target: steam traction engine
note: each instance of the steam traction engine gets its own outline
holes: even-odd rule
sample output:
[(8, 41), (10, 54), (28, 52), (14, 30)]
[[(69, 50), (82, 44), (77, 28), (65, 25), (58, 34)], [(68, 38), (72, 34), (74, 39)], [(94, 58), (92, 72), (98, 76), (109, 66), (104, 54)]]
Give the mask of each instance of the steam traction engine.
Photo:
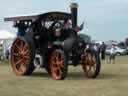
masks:
[(88, 48), (87, 49), (86, 42), (83, 38), (79, 37), (77, 33), (80, 29), (81, 28), (77, 26), (77, 7), (78, 7), (76, 3), (72, 3), (70, 7), (71, 7), (71, 15), (70, 13), (60, 12), (50, 12), (38, 15), (30, 16), (26, 16), (14, 17), (6, 18), (3, 20), (8, 21), (13, 21), (16, 28), (18, 28), (18, 33), (16, 38), (13, 43), (11, 50), (11, 64), (15, 74), (18, 75), (28, 75), (32, 74), (32, 73), (36, 67), (40, 67), (45, 68), (48, 73), (51, 74), (52, 77), (57, 80), (61, 80), (65, 78), (68, 70), (68, 65), (75, 65), (73, 66), (81, 65), (86, 76), (90, 78), (96, 78), (100, 71), (100, 62), (99, 55), (95, 50)]

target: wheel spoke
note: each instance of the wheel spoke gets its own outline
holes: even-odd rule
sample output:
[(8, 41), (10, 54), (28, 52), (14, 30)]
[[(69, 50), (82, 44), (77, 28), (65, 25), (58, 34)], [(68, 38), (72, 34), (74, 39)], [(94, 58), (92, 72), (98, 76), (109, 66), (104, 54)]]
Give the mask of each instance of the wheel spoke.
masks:
[(57, 56), (55, 56), (55, 57), (56, 62), (60, 61), (59, 60)]
[(59, 53), (56, 52), (55, 56), (56, 60), (57, 63), (59, 60)]
[(86, 57), (86, 61), (84, 61), (88, 64), (87, 65), (93, 66), (95, 63), (95, 56), (91, 55), (93, 54), (88, 54)]
[(16, 46), (19, 51), (21, 51), (20, 46), (16, 44), (15, 46)]
[(89, 65), (85, 65), (87, 66), (85, 67), (87, 72), (90, 71), (90, 66)]
[(51, 61), (52, 64), (56, 64), (55, 60), (54, 59), (53, 57)]
[(56, 73), (58, 69), (58, 67), (55, 67), (53, 69)]
[(19, 56), (19, 54), (17, 53), (13, 53), (14, 56)]
[(25, 67), (23, 61), (20, 65), (19, 71), (20, 70), (22, 72), (24, 72), (26, 68), (26, 65)]
[(58, 58), (59, 57), (59, 53), (57, 51), (56, 53), (56, 57)]
[(63, 73), (62, 69), (59, 67), (58, 66), (59, 74), (60, 75), (64, 74)]
[(22, 62), (21, 58), (20, 60), (19, 60), (14, 64), (16, 65)]
[(30, 57), (28, 56), (24, 56), (24, 59), (30, 59)]
[(96, 60), (94, 55), (92, 59), (92, 60), (95, 65), (96, 61)]
[(26, 47), (28, 47), (26, 43), (25, 44), (23, 47), (23, 54), (28, 48)]
[(96, 67), (95, 63), (92, 67), (92, 68), (95, 73)]
[(27, 60), (23, 59), (22, 60), (23, 65), (26, 65), (26, 62), (25, 61)]
[[(87, 71), (87, 75), (90, 76), (92, 75), (92, 70), (91, 72), (92, 67), (90, 66), (88, 66), (88, 68), (86, 71)], [(86, 67), (86, 68), (87, 68), (87, 67)]]
[[(60, 77), (63, 73), (62, 68), (65, 66), (62, 65), (62, 61), (57, 61), (59, 62), (55, 62), (53, 66), (56, 65), (56, 67), (54, 67), (54, 71), (56, 72), (59, 71), (58, 77), (59, 75)], [(57, 76), (57, 73), (56, 74)]]
[(58, 61), (57, 64), (59, 67), (64, 68), (63, 61)]
[[(22, 40), (20, 43), (20, 48), (22, 48), (24, 47), (24, 42)], [(22, 49), (22, 50), (23, 50), (24, 49)]]
[(24, 55), (29, 54), (29, 51), (27, 50), (24, 52), (23, 53)]

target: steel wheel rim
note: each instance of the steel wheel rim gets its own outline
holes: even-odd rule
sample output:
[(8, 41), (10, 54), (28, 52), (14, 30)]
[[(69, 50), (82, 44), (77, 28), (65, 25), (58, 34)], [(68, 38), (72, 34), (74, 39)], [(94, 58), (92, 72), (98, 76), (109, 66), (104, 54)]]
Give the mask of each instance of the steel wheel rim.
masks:
[(13, 69), (17, 75), (21, 75), (25, 74), (26, 71), (28, 67), (30, 57), (29, 48), (28, 44), (25, 42), (26, 41), (20, 38), (17, 38), (14, 42), (12, 46), (11, 53), (11, 61)]
[(96, 59), (95, 55), (90, 53), (91, 52), (87, 52), (84, 58), (84, 60), (82, 66), (86, 76), (88, 77), (92, 77), (95, 73), (96, 69)]
[(61, 55), (61, 54), (56, 51), (54, 51), (50, 60), (50, 65), (52, 76), (57, 80), (61, 79), (62, 76), (64, 72), (64, 61)]

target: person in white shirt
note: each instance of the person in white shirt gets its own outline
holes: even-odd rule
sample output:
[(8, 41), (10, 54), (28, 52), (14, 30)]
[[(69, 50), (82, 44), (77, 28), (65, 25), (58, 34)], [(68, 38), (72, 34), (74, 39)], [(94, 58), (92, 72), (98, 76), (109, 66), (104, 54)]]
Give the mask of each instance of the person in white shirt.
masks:
[(98, 51), (98, 48), (96, 44), (93, 46), (94, 50)]
[(116, 52), (115, 53), (116, 48), (115, 50), (115, 45), (112, 45), (112, 47), (110, 53), (109, 62), (110, 64), (112, 60), (114, 65), (115, 62), (115, 58)]

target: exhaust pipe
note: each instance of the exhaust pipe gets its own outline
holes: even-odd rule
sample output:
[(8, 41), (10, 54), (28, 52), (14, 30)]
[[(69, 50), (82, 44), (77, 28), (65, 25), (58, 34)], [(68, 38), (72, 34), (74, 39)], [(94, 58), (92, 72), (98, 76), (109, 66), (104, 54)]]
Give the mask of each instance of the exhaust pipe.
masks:
[(71, 9), (71, 14), (72, 18), (71, 16), (72, 24), (72, 28), (75, 28), (77, 25), (77, 12), (78, 4), (76, 3), (71, 3), (70, 7)]

